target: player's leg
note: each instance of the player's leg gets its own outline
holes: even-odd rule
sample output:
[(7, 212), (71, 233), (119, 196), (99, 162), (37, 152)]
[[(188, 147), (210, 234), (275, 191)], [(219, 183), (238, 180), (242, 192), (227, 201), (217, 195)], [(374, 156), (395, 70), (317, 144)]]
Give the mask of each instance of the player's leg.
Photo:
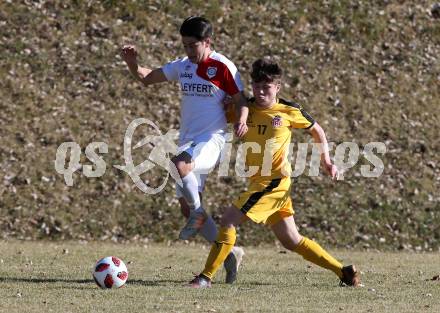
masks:
[[(232, 206), (223, 214), (221, 219), (219, 232), (226, 233), (230, 234), (233, 230), (234, 234), (232, 248), (230, 252), (224, 261), (224, 266), (226, 273), (225, 281), (228, 285), (234, 283), (237, 277), (237, 273), (243, 257), (244, 255), (244, 251), (242, 247), (235, 246), (236, 235), (235, 237), (235, 226), (241, 224), (246, 220), (246, 216), (236, 208)], [(209, 256), (207, 263), (208, 265)]]
[(217, 237), (212, 246), (206, 262), (205, 267), (201, 274), (197, 276), (194, 280), (190, 282), (190, 286), (195, 288), (206, 287), (210, 287), (210, 282), (222, 264), (231, 252), (234, 246), (236, 239), (236, 231), (235, 227), (243, 222), (247, 217), (239, 210), (235, 207), (231, 206), (226, 209), (222, 217)]
[(234, 245), (231, 251), (227, 257), (224, 262), (224, 267), (226, 272), (225, 281), (227, 284), (231, 284), (235, 282), (237, 278), (238, 270), (242, 261), (244, 254), (244, 250), (242, 247), (236, 246)]
[(180, 233), (178, 238), (185, 240), (195, 235), (203, 226), (208, 218), (202, 207), (200, 193), (201, 185), (194, 171), (195, 163), (191, 154), (192, 150), (186, 150), (181, 153), (172, 159), (172, 161), (176, 167), (182, 180), (182, 185), (176, 184), (176, 191), (181, 207), (182, 212), (187, 218), (187, 223)]
[(297, 229), (293, 216), (285, 217), (271, 227), (274, 233), (278, 239), (286, 249), (293, 251), (303, 256), (307, 260), (322, 267), (333, 271), (338, 277), (342, 277), (342, 264), (335, 259), (314, 241), (300, 235)]
[(236, 239), (236, 231), (235, 227), (243, 222), (246, 218), (244, 214), (235, 207), (232, 206), (227, 208), (222, 216), (220, 223), (220, 226), (217, 237), (213, 244), (202, 274), (211, 279), (213, 277), (220, 266), (225, 260), (228, 255), (231, 251), (235, 243)]
[[(207, 215), (207, 217), (203, 225), (200, 230), (200, 235), (206, 239), (210, 243), (214, 242), (217, 237), (217, 227), (214, 220), (213, 219), (210, 215)], [(178, 199), (180, 206), (182, 215), (187, 218), (189, 218), (191, 210), (190, 206), (189, 206), (184, 197), (179, 194), (178, 195)], [(202, 195), (203, 194), (199, 193), (199, 196), (202, 202)]]
[(235, 243), (236, 237), (235, 227), (248, 219), (256, 223), (265, 223), (269, 217), (278, 210), (276, 206), (283, 198), (290, 199), (286, 197), (290, 184), (290, 179), (280, 179), (276, 179), (260, 181), (251, 181), (246, 191), (240, 194), (239, 198), (235, 201), (231, 207), (227, 208), (221, 219), (219, 232), (216, 240), (212, 247), (206, 263), (203, 272), (190, 282), (190, 286), (196, 288), (209, 287), (211, 280), (220, 266), (232, 249)]
[[(181, 180), (185, 183), (185, 181), (191, 180), (193, 184), (185, 186), (185, 184), (182, 187), (182, 192), (186, 199), (195, 199), (194, 195), (188, 196), (186, 195), (190, 186), (192, 195), (196, 188), (195, 186), (197, 181), (197, 190), (199, 193), (203, 190), (205, 178), (215, 166), (220, 157), (220, 154), (225, 142), (223, 135), (212, 135), (202, 136), (196, 140), (196, 144), (191, 145), (185, 152), (192, 156), (193, 166), (190, 172), (185, 172), (186, 176)], [(200, 200), (200, 195), (196, 198), (200, 201), (192, 202), (188, 201), (191, 211), (186, 224), (182, 230), (179, 236), (180, 239), (188, 239), (195, 236), (200, 231), (202, 231), (202, 235), (208, 237), (207, 240), (212, 242), (215, 238), (215, 224), (211, 217), (205, 212)], [(203, 226), (207, 224), (205, 228)]]
[[(234, 246), (224, 262), (224, 266), (226, 273), (225, 283), (231, 284), (236, 281), (238, 269), (241, 263), (242, 259), (244, 255), (244, 250), (240, 247)], [(200, 235), (205, 238), (208, 242), (213, 243), (217, 237), (218, 233), (217, 227), (212, 217), (208, 215), (208, 217), (200, 231)], [(188, 219), (190, 212), (190, 208), (186, 202), (185, 197), (180, 197), (179, 200), (180, 205), (182, 214)]]
[(344, 268), (342, 264), (332, 256), (317, 243), (314, 241), (300, 235), (297, 229), (293, 216), (285, 217), (274, 224), (271, 227), (275, 235), (286, 249), (293, 251), (301, 255), (305, 259), (319, 266), (332, 271), (343, 281), (349, 285), (357, 286), (360, 282), (359, 275), (353, 266), (349, 266)]
[(192, 155), (186, 151), (182, 151), (180, 154), (172, 158), (171, 160), (176, 168), (182, 180), (182, 185), (176, 185), (178, 198), (184, 197), (189, 207), (193, 209), (200, 206), (201, 202), (199, 195), (199, 184), (196, 177), (193, 172), (194, 166), (195, 164), (192, 158)]

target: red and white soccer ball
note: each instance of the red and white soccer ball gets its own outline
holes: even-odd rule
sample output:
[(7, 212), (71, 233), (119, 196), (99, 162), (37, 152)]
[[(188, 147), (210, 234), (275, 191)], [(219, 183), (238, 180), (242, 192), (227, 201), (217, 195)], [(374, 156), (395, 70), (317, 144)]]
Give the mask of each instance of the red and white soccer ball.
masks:
[(113, 256), (109, 256), (101, 259), (97, 262), (93, 271), (93, 277), (97, 285), (103, 289), (108, 288), (119, 288), (123, 286), (126, 282), (128, 277), (128, 272), (126, 266), (122, 260), (118, 258)]

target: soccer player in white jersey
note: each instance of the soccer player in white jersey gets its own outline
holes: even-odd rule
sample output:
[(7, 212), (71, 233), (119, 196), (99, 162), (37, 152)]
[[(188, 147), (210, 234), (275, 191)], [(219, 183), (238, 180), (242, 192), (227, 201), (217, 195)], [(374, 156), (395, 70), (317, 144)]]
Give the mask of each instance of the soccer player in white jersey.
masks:
[[(180, 125), (179, 152), (172, 160), (182, 180), (182, 186), (176, 184), (176, 191), (183, 215), (189, 218), (187, 223), (180, 233), (179, 239), (188, 239), (199, 233), (211, 243), (217, 238), (217, 228), (211, 216), (206, 213), (201, 202), (201, 194), (207, 174), (215, 167), (219, 160), (221, 151), (225, 143), (226, 120), (223, 101), (226, 96), (230, 96), (236, 105), (238, 118), (234, 126), (236, 136), (242, 137), (247, 131), (246, 121), (248, 113), (247, 102), (242, 92), (243, 88), (239, 73), (235, 65), (229, 59), (211, 49), (212, 35), (212, 25), (206, 18), (193, 16), (186, 19), (182, 24), (180, 30), (183, 45), (187, 56), (168, 63), (160, 68), (154, 69), (139, 66), (137, 62), (137, 51), (134, 45), (125, 45), (120, 54), (134, 77), (146, 86), (167, 81), (179, 81), (182, 96)], [(235, 248), (227, 258), (224, 265), (226, 270), (226, 282), (231, 283), (235, 280), (237, 269), (244, 251), (240, 248)]]

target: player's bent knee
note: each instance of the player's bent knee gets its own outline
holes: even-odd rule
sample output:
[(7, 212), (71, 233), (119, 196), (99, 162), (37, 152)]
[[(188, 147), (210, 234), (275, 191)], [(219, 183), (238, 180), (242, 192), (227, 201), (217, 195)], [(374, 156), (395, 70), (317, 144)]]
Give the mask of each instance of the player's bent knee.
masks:
[(191, 173), (191, 168), (190, 164), (188, 164), (183, 161), (178, 161), (174, 163), (178, 172), (181, 178), (182, 177), (186, 176), (190, 171)]
[(241, 213), (241, 211), (234, 207), (228, 207), (223, 214), (221, 219), (220, 222), (221, 227), (231, 227), (236, 226), (240, 224), (243, 218), (243, 213)]
[(290, 251), (294, 251), (297, 245), (298, 244), (296, 244), (291, 240), (284, 240), (282, 241), (281, 242), (281, 243), (285, 249), (289, 250)]
[(295, 247), (300, 244), (303, 239), (303, 238), (299, 233), (295, 235), (295, 237), (294, 235), (292, 239), (295, 246)]
[(175, 166), (181, 178), (185, 176), (190, 172), (192, 171), (193, 167), (192, 163), (191, 156), (181, 153), (183, 154), (181, 154), (171, 159), (172, 162)]
[(296, 248), (301, 242), (303, 238), (301, 235), (297, 234), (289, 234), (289, 236), (283, 244), (284, 247), (289, 250), (294, 251)]

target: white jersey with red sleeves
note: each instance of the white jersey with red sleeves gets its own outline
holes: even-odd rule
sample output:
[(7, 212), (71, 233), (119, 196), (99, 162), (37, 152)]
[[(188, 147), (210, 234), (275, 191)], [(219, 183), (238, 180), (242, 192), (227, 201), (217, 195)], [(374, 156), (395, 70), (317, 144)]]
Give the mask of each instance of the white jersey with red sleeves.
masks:
[(224, 56), (213, 51), (206, 60), (199, 64), (192, 63), (187, 57), (173, 61), (164, 65), (162, 69), (168, 81), (179, 81), (182, 94), (180, 142), (182, 144), (192, 140), (196, 137), (202, 134), (207, 134), (224, 133), (226, 128), (226, 122), (223, 101), (226, 95), (234, 95), (243, 90), (243, 87), (238, 70), (232, 62)]

